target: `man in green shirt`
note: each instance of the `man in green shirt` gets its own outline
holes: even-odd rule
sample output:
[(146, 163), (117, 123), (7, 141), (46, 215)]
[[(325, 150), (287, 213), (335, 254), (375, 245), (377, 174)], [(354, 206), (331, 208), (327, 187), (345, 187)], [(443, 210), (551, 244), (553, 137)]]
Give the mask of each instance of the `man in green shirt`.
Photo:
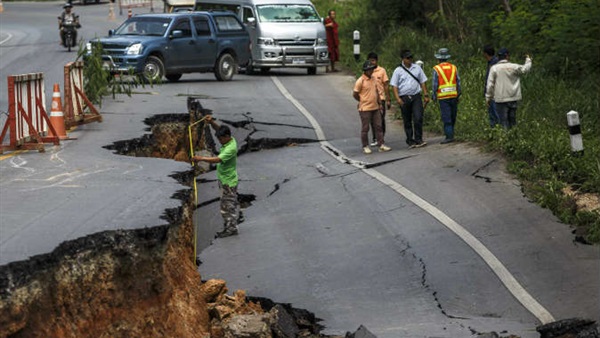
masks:
[(237, 223), (238, 225), (238, 218), (241, 218), (237, 193), (238, 178), (237, 171), (237, 142), (231, 135), (231, 130), (226, 126), (219, 126), (213, 119), (211, 115), (207, 115), (206, 121), (210, 123), (215, 132), (215, 134), (222, 146), (218, 156), (211, 157), (199, 156), (193, 156), (192, 161), (202, 161), (210, 163), (215, 163), (217, 168), (217, 177), (221, 194), (221, 199), (220, 209), (224, 222), (224, 230), (216, 234), (218, 238), (226, 237), (238, 234)]

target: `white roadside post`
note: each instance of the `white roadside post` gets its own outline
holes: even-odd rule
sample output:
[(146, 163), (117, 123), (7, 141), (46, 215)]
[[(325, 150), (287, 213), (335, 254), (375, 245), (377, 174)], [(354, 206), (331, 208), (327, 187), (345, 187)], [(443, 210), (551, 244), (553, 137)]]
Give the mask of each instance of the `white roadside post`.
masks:
[(570, 137), (571, 148), (573, 153), (578, 154), (583, 154), (583, 142), (581, 132), (580, 122), (578, 114), (576, 111), (571, 111), (567, 113), (567, 119)]
[(357, 62), (359, 61), (360, 57), (360, 32), (357, 30), (356, 29), (353, 33), (354, 53), (354, 57)]

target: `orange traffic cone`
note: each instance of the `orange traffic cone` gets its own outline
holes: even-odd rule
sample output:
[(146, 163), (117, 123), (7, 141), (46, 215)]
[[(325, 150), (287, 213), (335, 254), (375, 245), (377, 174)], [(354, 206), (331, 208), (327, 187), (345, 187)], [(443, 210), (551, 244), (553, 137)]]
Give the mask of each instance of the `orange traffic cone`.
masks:
[(52, 98), (52, 104), (50, 118), (50, 122), (58, 135), (54, 135), (51, 128), (49, 132), (50, 136), (57, 136), (61, 139), (67, 139), (64, 115), (62, 109), (62, 105), (59, 84), (55, 82), (54, 86)]

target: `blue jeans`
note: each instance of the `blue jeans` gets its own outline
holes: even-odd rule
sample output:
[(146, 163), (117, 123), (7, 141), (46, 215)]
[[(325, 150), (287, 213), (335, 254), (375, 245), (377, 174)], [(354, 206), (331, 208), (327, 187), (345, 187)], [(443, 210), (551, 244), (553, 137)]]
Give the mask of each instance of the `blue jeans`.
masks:
[(495, 102), (495, 108), (500, 120), (501, 125), (506, 129), (509, 129), (516, 125), (516, 117), (517, 105), (518, 107), (517, 101), (513, 101), (509, 102), (503, 102), (501, 103)]
[(488, 107), (488, 111), (490, 127), (494, 128), (496, 125), (500, 123), (500, 119), (496, 111), (495, 105), (495, 101), (491, 100), (490, 103), (490, 105)]
[(418, 144), (423, 142), (423, 104), (420, 92), (419, 94), (409, 96), (401, 96), (401, 98), (404, 103), (401, 109), (405, 133), (406, 135), (406, 143), (409, 145)]
[(442, 122), (444, 123), (444, 132), (446, 136), (446, 139), (454, 139), (454, 126), (456, 122), (457, 114), (458, 102), (458, 98), (452, 98), (448, 99), (437, 100), (439, 101)]

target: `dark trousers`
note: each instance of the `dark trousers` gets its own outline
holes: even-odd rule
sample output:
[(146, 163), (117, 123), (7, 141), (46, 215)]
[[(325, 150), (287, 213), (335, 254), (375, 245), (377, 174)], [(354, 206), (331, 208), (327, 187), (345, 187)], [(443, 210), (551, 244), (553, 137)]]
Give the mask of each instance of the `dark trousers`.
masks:
[(360, 117), (361, 121), (361, 139), (362, 147), (366, 147), (369, 145), (368, 140), (368, 134), (370, 126), (374, 126), (374, 130), (373, 132), (376, 136), (377, 142), (379, 146), (384, 144), (383, 138), (383, 134), (381, 128), (381, 114), (379, 110), (369, 111), (359, 112)]
[(495, 102), (495, 109), (499, 117), (501, 125), (506, 129), (510, 129), (517, 124), (516, 120), (516, 116), (517, 106), (518, 106), (517, 101), (512, 101), (510, 102), (503, 102), (501, 103)]
[(495, 107), (495, 103), (492, 99), (488, 107), (488, 111), (490, 127), (494, 128), (496, 125), (500, 123), (500, 120)]
[[(386, 104), (385, 101), (382, 105), (382, 109), (379, 111), (381, 115), (381, 128), (383, 137), (385, 137), (386, 128), (385, 121), (386, 108)], [(373, 123), (371, 126), (373, 137), (372, 136), (373, 141), (376, 141), (377, 139), (375, 131), (375, 126)]]
[(454, 128), (456, 121), (457, 116), (458, 100), (457, 98), (451, 98), (447, 99), (438, 100), (440, 108), (441, 116), (442, 121), (444, 125), (444, 132), (446, 136), (446, 139), (454, 139)]
[(404, 103), (401, 109), (405, 133), (406, 135), (406, 144), (411, 145), (421, 143), (423, 142), (423, 104), (420, 92), (419, 94), (409, 96), (401, 96), (401, 98)]

